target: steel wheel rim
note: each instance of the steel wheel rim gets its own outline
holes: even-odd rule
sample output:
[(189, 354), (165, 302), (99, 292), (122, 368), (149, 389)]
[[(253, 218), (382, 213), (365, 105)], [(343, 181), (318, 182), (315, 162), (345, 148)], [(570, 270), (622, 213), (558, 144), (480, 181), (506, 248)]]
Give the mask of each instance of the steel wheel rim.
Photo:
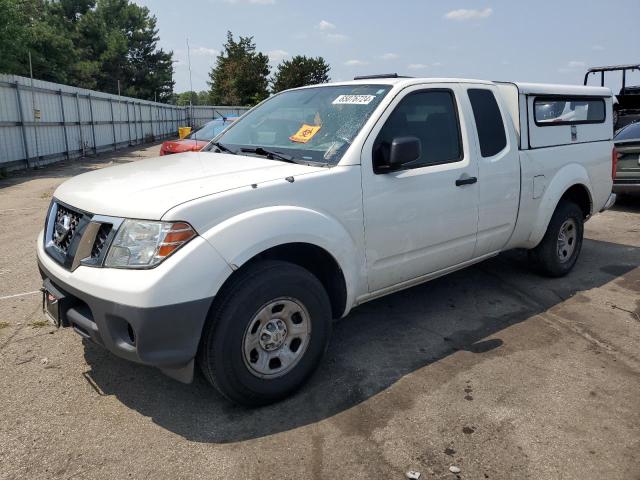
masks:
[(270, 301), (260, 307), (249, 323), (244, 333), (242, 353), (244, 362), (250, 373), (259, 378), (275, 378), (284, 375), (293, 369), (303, 357), (309, 344), (311, 335), (311, 323), (310, 316), (307, 310), (299, 300), (289, 297), (281, 297)]
[(577, 222), (571, 218), (566, 220), (561, 226), (559, 231), (557, 243), (557, 254), (561, 263), (564, 263), (570, 260), (574, 252), (576, 247), (578, 234), (577, 229)]

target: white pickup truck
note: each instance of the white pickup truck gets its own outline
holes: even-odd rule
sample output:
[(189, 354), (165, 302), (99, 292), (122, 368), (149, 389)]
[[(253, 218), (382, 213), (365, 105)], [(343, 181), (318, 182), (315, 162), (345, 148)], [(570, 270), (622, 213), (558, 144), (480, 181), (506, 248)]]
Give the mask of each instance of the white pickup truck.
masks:
[(58, 325), (67, 326), (125, 359), (156, 367), (180, 381), (191, 382), (196, 361), (207, 379), (232, 401), (253, 406), (273, 402), (291, 393), (310, 376), (328, 346), (332, 322), (363, 302), (424, 282), (515, 248), (526, 248), (539, 271), (555, 277), (569, 273), (581, 251), (584, 221), (613, 204), (612, 181), (616, 158), (612, 142), (612, 95), (608, 88), (508, 83), (458, 79), (403, 78), (394, 76), (360, 77), (354, 81), (301, 88), (276, 94), (245, 114), (201, 151), (165, 156), (86, 173), (66, 181), (55, 192), (36, 250), (43, 281), (45, 313)]

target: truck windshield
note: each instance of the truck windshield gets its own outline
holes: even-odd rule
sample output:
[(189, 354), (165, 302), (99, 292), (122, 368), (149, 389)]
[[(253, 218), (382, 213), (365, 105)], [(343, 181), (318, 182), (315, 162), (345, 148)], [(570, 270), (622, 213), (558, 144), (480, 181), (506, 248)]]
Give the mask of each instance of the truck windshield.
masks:
[(347, 85), (345, 86), (323, 86), (283, 92), (266, 101), (240, 119), (216, 140), (215, 144), (209, 145), (206, 150), (213, 149), (217, 145), (234, 153), (245, 153), (262, 154), (274, 160), (280, 160), (284, 155), (292, 161), (303, 163), (319, 163), (333, 165), (337, 164), (363, 125), (391, 88), (387, 85)]

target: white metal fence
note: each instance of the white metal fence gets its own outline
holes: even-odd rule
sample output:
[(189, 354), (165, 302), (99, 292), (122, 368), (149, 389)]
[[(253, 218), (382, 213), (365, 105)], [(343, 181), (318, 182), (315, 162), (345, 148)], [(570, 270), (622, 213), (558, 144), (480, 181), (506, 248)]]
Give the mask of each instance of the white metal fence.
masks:
[(178, 126), (198, 126), (209, 120), (223, 116), (241, 115), (248, 107), (208, 106), (181, 107), (109, 94), (34, 79), (32, 88), (30, 79), (19, 76), (0, 74), (0, 169), (11, 170), (32, 167), (65, 159), (70, 159), (156, 140), (177, 135)]

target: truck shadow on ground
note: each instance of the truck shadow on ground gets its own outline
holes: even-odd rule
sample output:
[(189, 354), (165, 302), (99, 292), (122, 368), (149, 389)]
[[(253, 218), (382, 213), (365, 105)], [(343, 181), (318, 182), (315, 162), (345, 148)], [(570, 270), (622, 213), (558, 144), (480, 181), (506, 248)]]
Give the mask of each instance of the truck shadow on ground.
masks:
[[(585, 239), (581, 258), (573, 272), (563, 279), (542, 278), (529, 270), (525, 252), (514, 251), (459, 272), (363, 305), (335, 325), (333, 339), (322, 364), (314, 376), (297, 394), (278, 404), (253, 410), (229, 404), (199, 374), (192, 385), (184, 385), (165, 377), (157, 370), (129, 363), (90, 343), (85, 343), (85, 357), (91, 369), (87, 374), (102, 395), (115, 395), (123, 404), (150, 418), (158, 425), (191, 441), (226, 443), (258, 438), (300, 427), (331, 417), (363, 402), (390, 387), (405, 375), (430, 365), (460, 350), (472, 352), (477, 361), (499, 354), (503, 342), (498, 336), (500, 331), (546, 310), (579, 292), (600, 286), (640, 266), (640, 248)], [(411, 399), (397, 399), (398, 409)], [(460, 368), (464, 370), (466, 363), (461, 361)]]

